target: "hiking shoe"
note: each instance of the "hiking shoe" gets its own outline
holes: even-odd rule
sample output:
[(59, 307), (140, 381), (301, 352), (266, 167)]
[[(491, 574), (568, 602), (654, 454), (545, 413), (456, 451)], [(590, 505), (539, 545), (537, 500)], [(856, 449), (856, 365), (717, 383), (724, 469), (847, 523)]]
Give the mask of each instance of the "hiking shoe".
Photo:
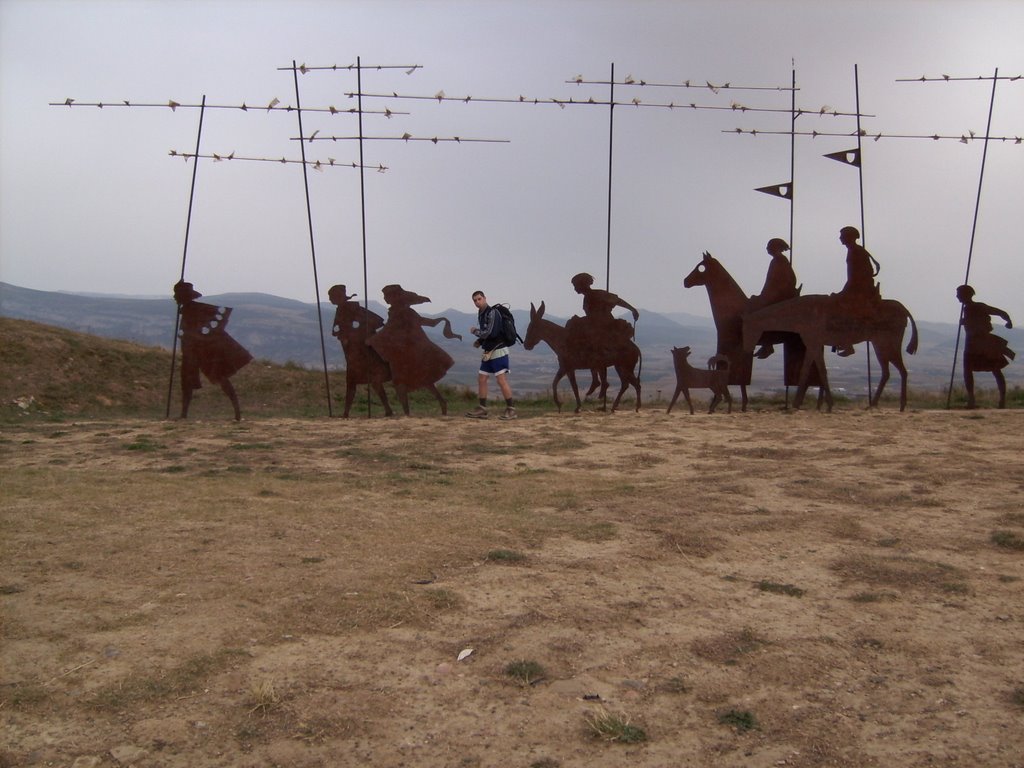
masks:
[(507, 407), (503, 415), (502, 414), (499, 418), (503, 420), (510, 420), (517, 419), (517, 415), (515, 407)]
[(465, 414), (468, 417), (473, 418), (484, 419), (488, 418), (488, 411), (486, 407), (481, 406), (477, 406), (474, 410), (470, 411)]

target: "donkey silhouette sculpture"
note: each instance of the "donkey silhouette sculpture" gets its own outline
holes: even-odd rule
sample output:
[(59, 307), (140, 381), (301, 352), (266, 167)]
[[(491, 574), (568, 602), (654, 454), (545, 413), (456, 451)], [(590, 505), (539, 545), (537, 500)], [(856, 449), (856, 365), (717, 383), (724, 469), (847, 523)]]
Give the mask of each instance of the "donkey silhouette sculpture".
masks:
[[(636, 411), (641, 407), (641, 391), (639, 379), (635, 371), (640, 359), (640, 350), (633, 342), (610, 350), (595, 351), (584, 347), (571, 347), (567, 341), (568, 332), (565, 327), (544, 318), (545, 304), (542, 300), (539, 309), (531, 303), (530, 320), (524, 341), (524, 349), (530, 350), (543, 340), (555, 353), (559, 366), (552, 384), (554, 401), (561, 411), (561, 404), (558, 394), (558, 383), (564, 377), (568, 377), (576, 402), (576, 414), (583, 409), (575, 374), (575, 370), (589, 370), (601, 383), (601, 396), (604, 400), (608, 386), (607, 367), (614, 367), (620, 378), (621, 388), (613, 402), (612, 411), (616, 410), (624, 394), (631, 384), (636, 391)], [(592, 382), (588, 396), (596, 387)]]
[(870, 400), (870, 405), (876, 407), (890, 375), (890, 364), (895, 366), (901, 376), (900, 411), (905, 410), (907, 393), (907, 371), (902, 358), (901, 346), (908, 319), (913, 332), (905, 350), (910, 354), (916, 353), (918, 342), (916, 323), (907, 309), (897, 300), (884, 300), (852, 311), (848, 302), (835, 296), (809, 295), (771, 305), (742, 317), (743, 352), (749, 356), (764, 333), (779, 331), (799, 334), (808, 351), (802, 363), (794, 403), (795, 409), (800, 407), (815, 367), (820, 376), (829, 410), (832, 406), (832, 398), (828, 388), (823, 346), (846, 347), (865, 341), (872, 343), (881, 371), (879, 383)]

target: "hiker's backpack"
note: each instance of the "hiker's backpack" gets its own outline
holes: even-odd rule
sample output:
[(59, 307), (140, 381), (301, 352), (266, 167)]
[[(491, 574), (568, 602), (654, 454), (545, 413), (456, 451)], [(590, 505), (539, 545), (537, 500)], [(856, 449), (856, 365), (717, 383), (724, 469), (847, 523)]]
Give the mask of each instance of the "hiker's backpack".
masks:
[(518, 340), (521, 344), (523, 340), (518, 335), (515, 325), (515, 320), (510, 310), (506, 305), (498, 304), (493, 307), (499, 314), (501, 318), (501, 327), (500, 338), (503, 344), (507, 347), (512, 347)]

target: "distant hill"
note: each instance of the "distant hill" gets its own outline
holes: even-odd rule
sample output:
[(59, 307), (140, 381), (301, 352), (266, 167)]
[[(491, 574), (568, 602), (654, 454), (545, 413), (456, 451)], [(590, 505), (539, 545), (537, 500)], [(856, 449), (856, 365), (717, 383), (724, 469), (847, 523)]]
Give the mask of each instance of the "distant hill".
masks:
[[(108, 338), (171, 349), (176, 307), (170, 298), (137, 298), (38, 291), (0, 283), (0, 316), (28, 320)], [(310, 368), (323, 367), (316, 305), (260, 293), (230, 293), (204, 297), (204, 301), (234, 308), (229, 332), (258, 359)], [(635, 337), (643, 353), (642, 382), (652, 396), (660, 389), (667, 397), (675, 387), (670, 348), (687, 345), (693, 347), (692, 361), (704, 360), (715, 352), (716, 334), (712, 320), (683, 313), (660, 314), (642, 310)], [(919, 322), (920, 352), (906, 360), (911, 371), (911, 386), (923, 390), (940, 390), (948, 385), (956, 336), (955, 324)], [(439, 313), (422, 312), (429, 317), (447, 316), (456, 332), (464, 335), (462, 342), (444, 339), (439, 328), (426, 330), (456, 361), (445, 383), (474, 388), (479, 357), (467, 329), (476, 322), (475, 314), (449, 309)], [(545, 344), (530, 352), (517, 345), (513, 358), (513, 385), (519, 392), (540, 392), (548, 387), (556, 369), (555, 357)], [(861, 345), (856, 356), (844, 359), (828, 355), (829, 371), (833, 387), (846, 389), (849, 394), (864, 393), (867, 368)], [(335, 307), (325, 302), (321, 306), (328, 369), (341, 370), (345, 364), (339, 343), (329, 334)], [(755, 363), (754, 390), (771, 390), (781, 386), (781, 355), (777, 355), (767, 361)], [(1000, 331), (1017, 351), (1024, 352), (1024, 333), (1015, 330)], [(529, 309), (512, 309), (521, 335), (525, 337), (529, 316)], [(1019, 383), (1023, 377), (1011, 366), (1007, 371), (1008, 383)], [(386, 306), (371, 300), (370, 309), (386, 317)], [(877, 381), (877, 363), (871, 359), (873, 381)], [(567, 318), (548, 317), (562, 324)]]

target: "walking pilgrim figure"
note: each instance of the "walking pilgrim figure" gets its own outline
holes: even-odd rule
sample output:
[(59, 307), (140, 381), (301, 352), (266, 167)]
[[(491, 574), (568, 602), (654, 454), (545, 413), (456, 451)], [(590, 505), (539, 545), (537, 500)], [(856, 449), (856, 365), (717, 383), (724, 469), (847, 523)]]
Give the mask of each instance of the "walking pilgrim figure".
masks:
[(444, 338), (461, 340), (462, 336), (453, 332), (448, 318), (424, 318), (413, 309), (414, 305), (430, 302), (429, 298), (404, 289), (396, 283), (382, 288), (383, 297), (389, 308), (387, 320), (379, 331), (369, 337), (367, 342), (390, 367), (392, 382), (405, 415), (410, 415), (408, 393), (417, 389), (424, 388), (431, 392), (439, 403), (442, 415), (447, 415), (447, 402), (435, 385), (454, 364), (453, 358), (426, 335), (423, 326), (433, 327), (443, 323)]
[(178, 335), (181, 340), (182, 358), (180, 377), (182, 393), (181, 419), (187, 418), (195, 390), (202, 387), (200, 373), (204, 374), (211, 383), (219, 385), (232, 404), (235, 421), (241, 420), (239, 400), (230, 378), (252, 360), (252, 355), (226, 332), (226, 327), (233, 309), (195, 301), (203, 295), (195, 290), (191, 282), (179, 281), (173, 288), (173, 296), (179, 308), (180, 320)]
[(974, 300), (975, 290), (969, 284), (957, 287), (956, 295), (963, 308), (961, 323), (966, 335), (963, 359), (963, 371), (968, 408), (975, 408), (974, 373), (989, 371), (995, 378), (999, 395), (998, 408), (1005, 408), (1006, 384), (1002, 371), (1015, 357), (1015, 353), (1009, 346), (1007, 341), (993, 332), (991, 316), (1003, 318), (1007, 330), (1013, 327), (1009, 314), (1003, 310)]

